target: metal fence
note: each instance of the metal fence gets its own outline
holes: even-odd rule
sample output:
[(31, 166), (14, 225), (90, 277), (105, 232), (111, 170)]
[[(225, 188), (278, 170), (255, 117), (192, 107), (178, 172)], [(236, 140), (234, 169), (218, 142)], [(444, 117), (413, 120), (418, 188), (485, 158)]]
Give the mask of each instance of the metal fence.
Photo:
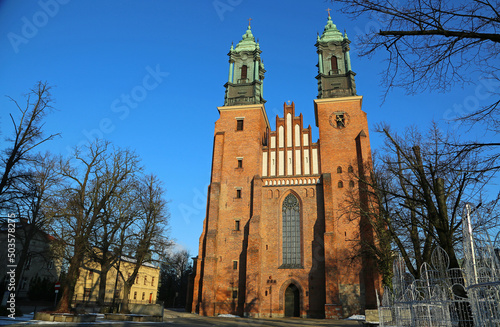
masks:
[(431, 258), (431, 263), (424, 263), (420, 269), (420, 279), (414, 279), (412, 275), (406, 271), (406, 266), (401, 257), (395, 260), (394, 267), (393, 290), (385, 289), (382, 297), (379, 301), (379, 325), (386, 327), (412, 327), (479, 326), (483, 327), (500, 326), (500, 265), (497, 242), (491, 240), (488, 233), (472, 232), (472, 226), (470, 220), (470, 209), (467, 205), (463, 221), (463, 259), (460, 269), (449, 269), (449, 257), (442, 248), (435, 249)]

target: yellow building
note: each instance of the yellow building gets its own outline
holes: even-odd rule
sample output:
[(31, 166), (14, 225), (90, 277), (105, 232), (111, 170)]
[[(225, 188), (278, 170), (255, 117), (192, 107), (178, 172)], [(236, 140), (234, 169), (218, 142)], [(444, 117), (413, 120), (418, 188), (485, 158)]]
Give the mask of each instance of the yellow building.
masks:
[[(129, 303), (148, 304), (152, 304), (156, 303), (159, 278), (160, 272), (160, 268), (146, 262), (139, 270), (134, 284), (131, 289), (129, 297)], [(99, 294), (100, 274), (100, 264), (96, 262), (92, 261), (86, 263), (80, 270), (80, 276), (76, 283), (74, 297), (74, 303), (96, 303)], [(113, 267), (107, 272), (106, 283), (105, 303), (109, 304), (113, 303), (113, 296), (115, 293), (115, 303), (122, 302), (124, 295), (124, 285), (123, 278), (129, 278), (133, 271), (135, 263), (134, 259), (122, 257), (119, 267), (119, 273), (117, 277), (117, 267)]]

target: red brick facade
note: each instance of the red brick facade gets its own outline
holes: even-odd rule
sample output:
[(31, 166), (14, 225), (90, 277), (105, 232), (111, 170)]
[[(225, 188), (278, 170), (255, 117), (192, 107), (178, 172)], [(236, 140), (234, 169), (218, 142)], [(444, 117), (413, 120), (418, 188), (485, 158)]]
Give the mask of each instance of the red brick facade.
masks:
[(271, 130), (263, 103), (228, 105), (218, 108), (220, 116), (215, 126), (211, 181), (208, 191), (207, 211), (195, 269), (192, 311), (202, 315), (235, 314), (256, 317), (275, 317), (292, 316), (338, 318), (361, 312), (375, 306), (375, 290), (378, 286), (378, 278), (372, 263), (356, 257), (355, 252), (360, 238), (371, 239), (370, 233), (362, 229), (362, 217), (346, 217), (342, 206), (348, 194), (360, 194), (354, 175), (362, 174), (366, 163), (370, 163), (371, 154), (366, 113), (361, 110), (362, 96), (351, 96), (316, 99), (313, 105), (320, 137), (315, 144), (311, 138), (311, 127), (303, 128), (302, 114), (296, 117), (294, 104), (284, 104), (284, 116), (277, 118), (275, 131)]

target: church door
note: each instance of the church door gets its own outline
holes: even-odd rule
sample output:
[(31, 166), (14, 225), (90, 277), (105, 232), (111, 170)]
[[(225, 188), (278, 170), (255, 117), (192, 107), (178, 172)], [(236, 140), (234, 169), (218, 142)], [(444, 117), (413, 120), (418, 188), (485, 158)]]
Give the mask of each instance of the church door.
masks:
[(294, 284), (290, 284), (288, 288), (286, 289), (285, 294), (285, 317), (300, 317), (300, 294), (299, 290)]

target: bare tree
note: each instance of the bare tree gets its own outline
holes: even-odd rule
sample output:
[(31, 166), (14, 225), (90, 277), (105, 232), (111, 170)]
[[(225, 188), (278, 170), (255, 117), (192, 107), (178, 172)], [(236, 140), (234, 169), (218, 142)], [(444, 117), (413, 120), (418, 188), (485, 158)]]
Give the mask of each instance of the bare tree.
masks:
[(168, 224), (169, 214), (166, 200), (164, 198), (165, 191), (157, 177), (153, 175), (148, 175), (138, 182), (137, 215), (128, 240), (128, 249), (132, 255), (134, 263), (134, 267), (130, 276), (124, 280), (124, 296), (121, 310), (125, 313), (129, 311), (128, 307), (130, 290), (142, 265), (153, 262), (155, 253), (160, 255), (171, 243), (166, 235)]
[(135, 216), (135, 210), (134, 203), (137, 197), (137, 192), (134, 191), (135, 179), (130, 179), (128, 184), (123, 186), (124, 191), (119, 194), (121, 196), (113, 196), (107, 202), (102, 214), (96, 223), (96, 227), (93, 231), (90, 237), (90, 258), (93, 262), (97, 262), (100, 266), (99, 291), (97, 299), (99, 304), (103, 305), (105, 301), (107, 279), (107, 275), (110, 269), (120, 260), (123, 244), (120, 240), (123, 240), (120, 236), (126, 233), (132, 224)]
[(14, 202), (14, 200), (20, 196), (16, 184), (20, 179), (25, 178), (27, 174), (25, 164), (33, 159), (32, 156), (33, 149), (45, 142), (53, 139), (60, 134), (52, 134), (46, 137), (43, 132), (44, 120), (46, 116), (52, 109), (52, 100), (49, 87), (46, 82), (38, 82), (35, 86), (25, 97), (25, 103), (24, 105), (9, 97), (16, 107), (19, 113), (19, 117), (10, 113), (10, 117), (14, 130), (12, 135), (6, 139), (6, 148), (3, 149), (0, 164), (0, 209), (4, 209)]
[(61, 159), (59, 170), (62, 177), (65, 181), (53, 203), (53, 214), (57, 223), (55, 230), (61, 239), (64, 239), (70, 252), (69, 265), (65, 282), (57, 309), (60, 312), (69, 312), (76, 282), (79, 276), (79, 271), (81, 264), (90, 252), (89, 240), (96, 227), (97, 223), (105, 213), (109, 201), (114, 198), (119, 198), (129, 191), (128, 184), (141, 169), (137, 155), (130, 151), (112, 147), (109, 142), (101, 141), (96, 141), (84, 149), (75, 149), (74, 155), (66, 161)]
[[(20, 281), (27, 261), (29, 257), (41, 256), (48, 261), (53, 259), (52, 255), (46, 252), (44, 247), (40, 249), (30, 245), (36, 236), (45, 237), (49, 228), (50, 218), (46, 213), (46, 205), (53, 191), (60, 181), (56, 169), (57, 159), (48, 153), (33, 156), (31, 161), (26, 165), (27, 173), (23, 178), (18, 178), (15, 184), (12, 188), (18, 195), (11, 203), (11, 207), (16, 209), (17, 215), (20, 219), (19, 226), (16, 230), (20, 243), (20, 251), (18, 255), (18, 259), (16, 273), (16, 280)], [(53, 253), (58, 253), (58, 250), (52, 246)], [(22, 283), (17, 283), (17, 292)]]
[(500, 36), (497, 29), (500, 25), (500, 17), (497, 4), (493, 1), (487, 0), (454, 1), (440, 0), (419, 1), (414, 0), (331, 0), (343, 5), (343, 12), (356, 17), (365, 15), (379, 23), (381, 30), (370, 30), (366, 36), (361, 36), (361, 56), (370, 55), (379, 50), (388, 51), (388, 65), (384, 75), (388, 87), (405, 87), (409, 93), (419, 93), (429, 89), (448, 90), (452, 84), (471, 82), (471, 77), (467, 74), (478, 69), (487, 75), (496, 74), (499, 68), (498, 63)]
[(185, 307), (188, 289), (188, 279), (191, 272), (192, 272), (191, 257), (187, 250), (182, 250), (171, 253), (170, 251), (164, 254), (161, 266), (160, 278), (161, 284), (158, 296), (160, 300), (164, 301), (164, 305), (170, 307)]
[[(352, 200), (346, 202), (349, 211), (356, 211), (368, 216), (379, 239), (371, 249), (385, 268), (381, 271), (386, 274), (385, 283), (389, 284), (391, 270), (387, 266), (392, 260), (387, 255), (388, 236), (397, 251), (401, 253), (410, 273), (419, 279), (420, 267), (424, 262), (430, 262), (431, 251), (437, 246), (443, 247), (450, 259), (450, 268), (459, 268), (459, 259), (457, 243), (461, 236), (460, 232), (462, 208), (466, 202), (482, 202), (481, 194), (484, 184), (493, 174), (483, 171), (479, 153), (468, 152), (457, 156), (448, 136), (443, 135), (434, 125), (426, 135), (422, 135), (418, 130), (410, 128), (401, 136), (391, 133), (389, 127), (383, 125), (377, 130), (385, 136), (385, 146), (372, 173), (364, 178), (360, 178), (360, 183), (368, 186), (369, 196), (368, 206), (363, 206)], [(497, 224), (497, 220), (481, 222), (485, 224)]]

